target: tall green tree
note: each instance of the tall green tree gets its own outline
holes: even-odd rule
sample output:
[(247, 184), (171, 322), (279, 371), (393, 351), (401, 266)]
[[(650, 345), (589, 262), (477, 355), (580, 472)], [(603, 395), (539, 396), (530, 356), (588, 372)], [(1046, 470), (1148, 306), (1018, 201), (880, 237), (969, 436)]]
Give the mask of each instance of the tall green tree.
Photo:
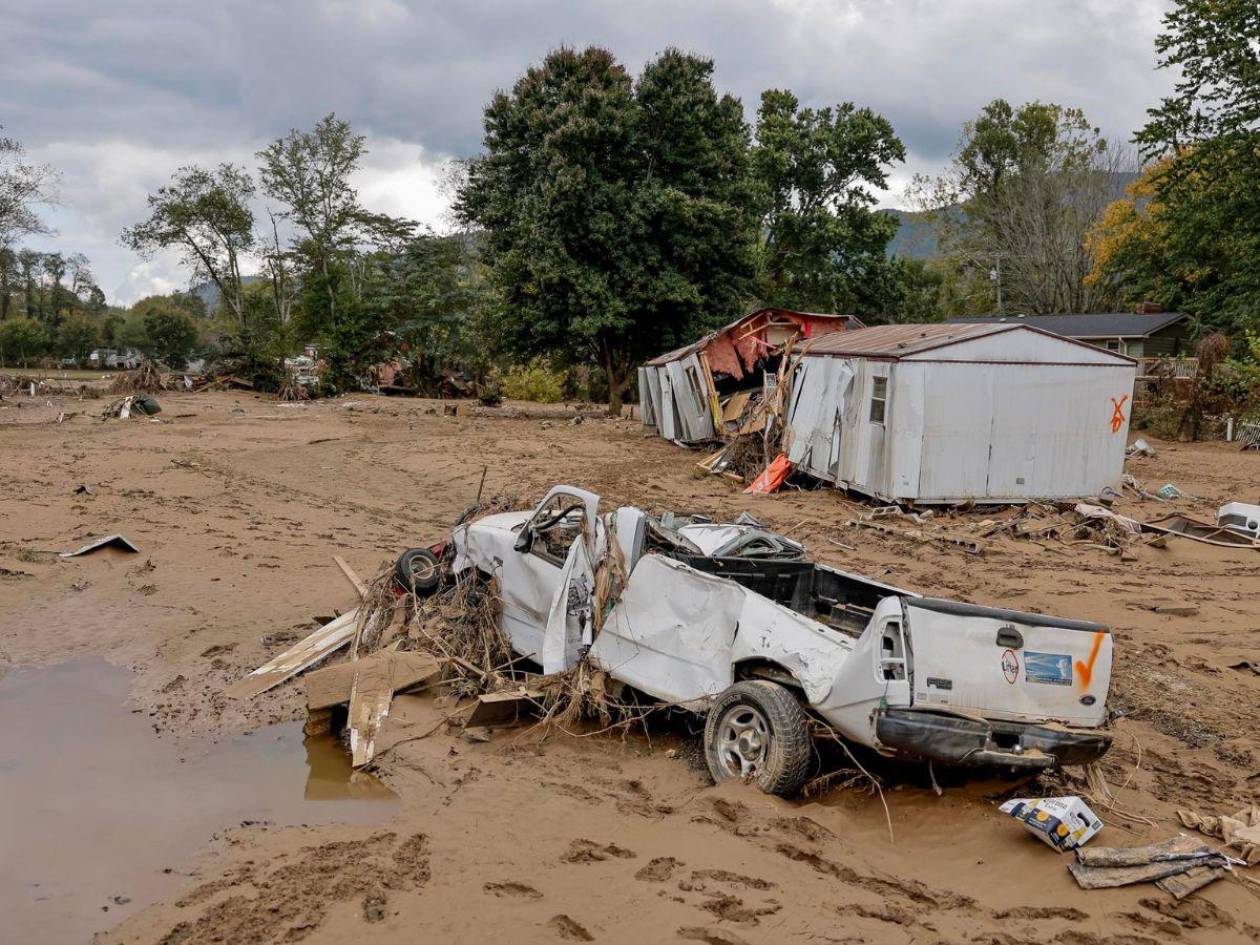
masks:
[(607, 374), (610, 412), (618, 412), (634, 366), (647, 356), (691, 336), (705, 326), (737, 315), (755, 268), (756, 217), (748, 192), (748, 132), (738, 100), (715, 92), (711, 61), (670, 49), (647, 65), (636, 82), (607, 49), (557, 49), (519, 79), (510, 92), (497, 93), (485, 110), (485, 153), (470, 162), (455, 205), (462, 221), (484, 229), (484, 253), (504, 302), (500, 337), (515, 355), (550, 354), (572, 362), (594, 362)]
[(84, 312), (76, 312), (66, 316), (62, 321), (57, 333), (56, 340), (58, 350), (63, 356), (72, 358), (81, 364), (100, 342), (100, 331), (97, 319)]
[(943, 233), (942, 249), (976, 308), (1029, 313), (1093, 312), (1115, 307), (1115, 294), (1109, 284), (1085, 279), (1095, 264), (1087, 236), (1108, 205), (1122, 192), (1123, 179), (1133, 165), (1125, 149), (1106, 141), (1080, 110), (1036, 101), (1016, 107), (1000, 98), (987, 104), (973, 121), (966, 123), (949, 171), (935, 179), (916, 179), (919, 205), (933, 213)]
[[(1163, 31), (1156, 40), (1157, 66), (1180, 71), (1173, 93), (1148, 112), (1149, 120), (1135, 136), (1145, 155), (1153, 160), (1145, 182), (1160, 225), (1162, 241), (1143, 246), (1147, 261), (1137, 276), (1160, 283), (1167, 294), (1157, 301), (1192, 312), (1205, 327), (1225, 330), (1239, 342), (1245, 330), (1260, 330), (1260, 161), (1260, 6), (1253, 0), (1177, 0), (1163, 18)], [(1115, 258), (1125, 264), (1141, 257), (1137, 253), (1119, 253)], [(1135, 208), (1138, 214), (1149, 213), (1149, 204)]]
[(885, 248), (897, 229), (895, 219), (871, 211), (876, 199), (872, 191), (886, 187), (889, 168), (906, 157), (904, 147), (887, 120), (870, 110), (848, 103), (818, 109), (804, 108), (789, 90), (769, 90), (762, 94), (752, 158), (763, 236), (759, 289), (764, 302), (786, 307), (873, 316), (886, 307), (896, 280), (885, 258)]
[(173, 368), (181, 369), (198, 341), (196, 327), (192, 320), (185, 312), (172, 308), (152, 310), (143, 315), (142, 322), (145, 340), (142, 350), (149, 356), (159, 360)]
[(28, 316), (13, 316), (0, 323), (0, 362), (10, 364), (17, 362), (23, 367), (27, 366), (30, 359), (40, 357), (46, 349), (48, 337), (43, 325), (37, 320)]
[(373, 309), (380, 324), (390, 326), (411, 357), (417, 385), (433, 380), (443, 368), (485, 367), (490, 352), (485, 323), (495, 306), (492, 291), (465, 233), (441, 236), (423, 232), (411, 239), (399, 253), (390, 257), (381, 268), (379, 283), (370, 287), (367, 304)]
[(247, 320), (242, 279), (242, 266), (255, 244), (251, 202), (255, 193), (255, 185), (247, 170), (224, 162), (212, 170), (191, 166), (178, 169), (170, 182), (148, 197), (149, 218), (123, 231), (122, 242), (141, 256), (150, 257), (161, 249), (173, 248), (181, 252), (185, 263), (197, 278), (209, 280), (218, 288), (222, 303), (229, 310), (238, 328), (245, 329)]

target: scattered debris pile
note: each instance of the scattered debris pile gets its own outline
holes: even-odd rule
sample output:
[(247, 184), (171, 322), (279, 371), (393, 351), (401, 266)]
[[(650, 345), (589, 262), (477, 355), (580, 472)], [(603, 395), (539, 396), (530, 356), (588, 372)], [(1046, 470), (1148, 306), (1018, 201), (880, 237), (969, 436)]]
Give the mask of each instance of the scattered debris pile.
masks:
[[(338, 617), (250, 673), (227, 690), (229, 698), (252, 698), (305, 671), (309, 733), (333, 730), (346, 736), (354, 768), (369, 764), (376, 755), (378, 738), (395, 694), (442, 684), (456, 700), (472, 699), (447, 717), (450, 724), (460, 723), (469, 731), (535, 717), (540, 725), (570, 725), (584, 718), (610, 725), (615, 716), (628, 726), (632, 707), (613, 701), (605, 674), (583, 660), (570, 670), (545, 676), (522, 672), (499, 625), (499, 597), (496, 583), (466, 578), (446, 580), (434, 591), (418, 577), (410, 580), (391, 564), (365, 585), (341, 558), (336, 561), (361, 596), (359, 607)], [(512, 499), (497, 497), (465, 514), (482, 514), (516, 507)], [(615, 565), (601, 571), (596, 584), (606, 592), (615, 579)], [(312, 669), (346, 646), (349, 650), (347, 660)]]
[(1189, 836), (1183, 834), (1158, 843), (1132, 848), (1083, 848), (1075, 850), (1076, 860), (1067, 866), (1079, 886), (1085, 889), (1111, 888), (1145, 882), (1155, 882), (1159, 888), (1180, 899), (1227, 875), (1238, 861)]
[(119, 373), (110, 384), (109, 392), (113, 394), (127, 394), (154, 393), (171, 389), (173, 384), (162, 372), (161, 368), (154, 360), (145, 360), (134, 370)]
[(130, 419), (133, 415), (146, 416), (156, 421), (156, 414), (160, 413), (162, 409), (157, 399), (148, 394), (131, 395), (112, 401), (101, 414), (101, 420), (118, 419)]

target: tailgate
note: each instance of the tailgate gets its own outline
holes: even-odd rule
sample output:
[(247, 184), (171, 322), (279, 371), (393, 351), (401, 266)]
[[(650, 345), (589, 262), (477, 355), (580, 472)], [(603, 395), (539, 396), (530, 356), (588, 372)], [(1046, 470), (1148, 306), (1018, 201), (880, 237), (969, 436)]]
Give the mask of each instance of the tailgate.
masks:
[(1112, 637), (1103, 625), (925, 598), (903, 599), (907, 611), (913, 674), (913, 704), (920, 708), (940, 707), (987, 718), (1025, 722), (1054, 721), (1076, 726), (1100, 727), (1105, 719), (1112, 658)]

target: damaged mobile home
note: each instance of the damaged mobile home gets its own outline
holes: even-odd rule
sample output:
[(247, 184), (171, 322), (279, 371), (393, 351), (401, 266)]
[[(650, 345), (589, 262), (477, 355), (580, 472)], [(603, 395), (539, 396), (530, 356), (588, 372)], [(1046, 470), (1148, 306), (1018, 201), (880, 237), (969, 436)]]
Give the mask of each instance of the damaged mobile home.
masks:
[(1122, 474), (1136, 364), (1131, 358), (1019, 324), (951, 325), (882, 325), (820, 339), (804, 349), (793, 378), (786, 419), (785, 451), (795, 467), (831, 483), (886, 501), (927, 504), (965, 501), (1018, 502), (1030, 499), (1092, 496), (1118, 484)]
[(751, 399), (764, 397), (767, 385), (773, 383), (783, 356), (795, 342), (862, 327), (862, 323), (853, 316), (798, 312), (782, 309), (763, 309), (750, 314), (692, 344), (659, 356), (638, 369), (638, 384), (642, 422), (656, 428), (662, 437), (685, 445), (719, 438), (726, 432), (734, 432)]

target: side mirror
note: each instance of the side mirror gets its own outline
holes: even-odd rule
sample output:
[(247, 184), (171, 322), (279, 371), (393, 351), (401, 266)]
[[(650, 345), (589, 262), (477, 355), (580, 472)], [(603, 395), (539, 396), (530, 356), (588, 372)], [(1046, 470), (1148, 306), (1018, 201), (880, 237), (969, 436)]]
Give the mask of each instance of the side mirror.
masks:
[(514, 550), (520, 553), (528, 553), (532, 546), (534, 535), (528, 524), (522, 527), (514, 544)]

